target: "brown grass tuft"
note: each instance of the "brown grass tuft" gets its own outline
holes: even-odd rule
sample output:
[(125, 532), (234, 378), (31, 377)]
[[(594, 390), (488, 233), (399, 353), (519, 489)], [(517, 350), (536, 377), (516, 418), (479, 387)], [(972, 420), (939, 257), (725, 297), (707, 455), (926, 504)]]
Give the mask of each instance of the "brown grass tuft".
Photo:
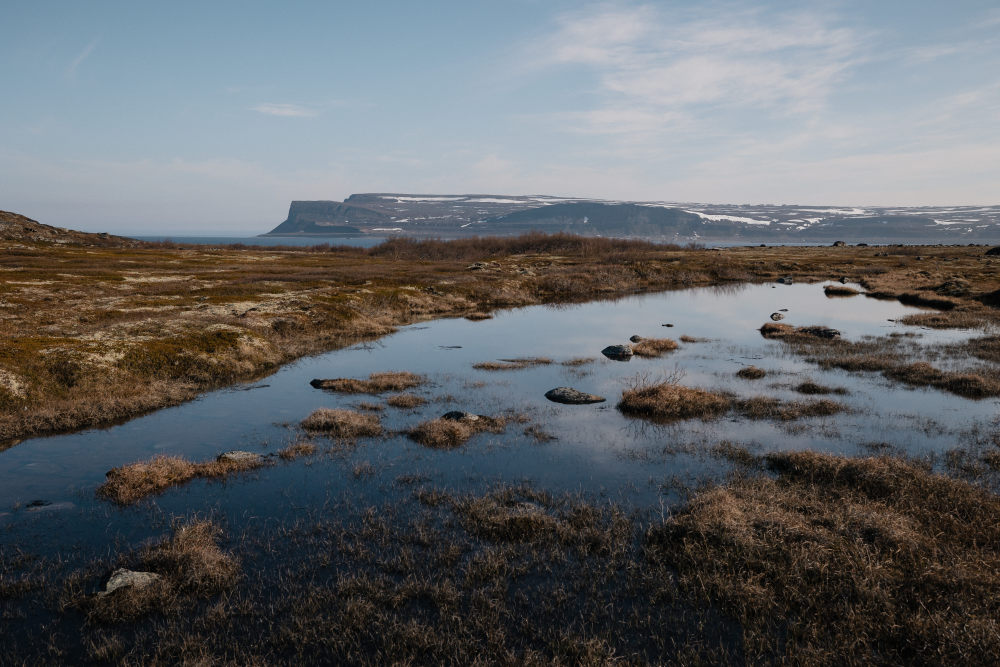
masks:
[(404, 393), (391, 396), (386, 399), (386, 403), (393, 407), (404, 409), (412, 409), (424, 405), (427, 401), (423, 397), (410, 393)]
[(422, 385), (427, 381), (425, 377), (406, 371), (398, 371), (394, 372), (372, 373), (367, 380), (363, 380), (348, 378), (324, 379), (313, 379), (310, 384), (314, 387), (327, 390), (345, 393), (364, 393), (375, 394), (390, 391), (401, 391)]
[(309, 431), (317, 431), (334, 437), (349, 438), (381, 435), (382, 428), (378, 415), (366, 414), (351, 410), (339, 409), (321, 408), (316, 410), (301, 422), (302, 427)]
[(767, 375), (767, 372), (763, 369), (752, 365), (740, 369), (736, 374), (740, 378), (751, 380), (761, 379)]
[(712, 339), (707, 338), (690, 336), (691, 335), (680, 335), (680, 340), (685, 343), (699, 343), (708, 342)]
[(821, 385), (811, 381), (805, 381), (793, 387), (795, 391), (802, 394), (811, 395), (836, 394), (845, 395), (849, 392), (846, 389), (838, 387), (832, 387)]
[(463, 420), (439, 418), (423, 422), (410, 429), (407, 434), (415, 441), (423, 445), (434, 448), (448, 449), (461, 446), (477, 433), (488, 431), (499, 433), (503, 431), (506, 425), (506, 420), (502, 418), (494, 418), (480, 415), (476, 420)]
[(894, 367), (884, 371), (884, 375), (888, 378), (917, 386), (933, 386), (967, 398), (982, 398), (1000, 395), (1000, 380), (994, 372), (988, 375), (970, 372), (945, 372), (935, 368), (926, 362), (917, 362), (912, 364)]
[(473, 369), (491, 371), (518, 370), (539, 365), (548, 365), (552, 363), (552, 359), (541, 357), (529, 357), (523, 358), (502, 359), (498, 361), (480, 362), (473, 365)]
[(693, 418), (710, 419), (721, 415), (730, 409), (731, 401), (726, 396), (699, 389), (685, 387), (672, 382), (664, 382), (652, 385), (643, 385), (624, 391), (617, 408), (626, 415), (642, 417), (661, 422), (667, 422)]
[(666, 352), (678, 349), (677, 342), (668, 338), (645, 338), (632, 346), (633, 354), (644, 357), (658, 357)]
[(305, 456), (309, 456), (315, 454), (317, 450), (316, 445), (310, 442), (302, 441), (289, 445), (278, 452), (278, 456), (284, 460), (289, 461)]
[(181, 457), (160, 455), (146, 462), (137, 462), (110, 470), (106, 475), (106, 480), (97, 490), (97, 495), (122, 505), (133, 503), (146, 496), (161, 492), (170, 487), (183, 484), (195, 478), (220, 478), (235, 472), (244, 471), (259, 467), (264, 464), (264, 459), (234, 460), (223, 459), (197, 463)]
[(859, 295), (859, 291), (844, 285), (826, 285), (824, 288), (824, 292), (827, 297), (847, 297)]
[(804, 402), (785, 402), (774, 398), (761, 396), (737, 401), (735, 406), (742, 415), (750, 419), (776, 419), (787, 421), (803, 418), (819, 416), (828, 416), (848, 411), (847, 407), (840, 403), (826, 399)]
[(239, 575), (239, 562), (217, 545), (223, 531), (211, 521), (200, 520), (184, 524), (175, 524), (171, 538), (141, 551), (138, 560), (140, 569), (160, 575), (161, 579), (144, 587), (122, 587), (107, 595), (80, 596), (71, 603), (84, 610), (89, 620), (104, 623), (129, 622), (151, 613), (174, 613), (184, 598), (207, 598), (233, 587)]

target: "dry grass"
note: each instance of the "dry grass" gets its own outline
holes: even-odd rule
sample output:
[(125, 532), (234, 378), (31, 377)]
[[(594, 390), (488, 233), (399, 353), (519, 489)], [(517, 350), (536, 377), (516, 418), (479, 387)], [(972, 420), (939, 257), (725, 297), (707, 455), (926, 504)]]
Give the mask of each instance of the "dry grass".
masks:
[(482, 321), (492, 319), (493, 315), (487, 312), (478, 311), (465, 315), (465, 319), (472, 321)]
[(572, 368), (587, 365), (592, 363), (597, 360), (592, 357), (581, 357), (579, 358), (574, 358), (561, 362), (561, 365)]
[(767, 461), (779, 478), (746, 478), (698, 494), (685, 511), (649, 531), (646, 544), (650, 561), (677, 573), (680, 587), (695, 598), (716, 603), (743, 623), (744, 658), (749, 662), (831, 663), (843, 660), (901, 664), (930, 663), (971, 664), (1000, 653), (1000, 503), (996, 497), (966, 483), (931, 474), (913, 463), (887, 458), (854, 460), (814, 453), (769, 454)]
[(658, 357), (669, 351), (676, 350), (678, 346), (677, 342), (668, 338), (644, 338), (632, 346), (633, 354), (643, 357)]
[(1000, 336), (988, 336), (971, 340), (965, 345), (968, 352), (982, 360), (1000, 363)]
[(690, 336), (691, 335), (681, 335), (679, 338), (682, 342), (691, 344), (696, 343), (708, 342), (712, 339), (707, 338)]
[(859, 295), (859, 291), (845, 285), (826, 285), (824, 288), (824, 292), (827, 297), (847, 297)]
[(760, 331), (763, 338), (785, 340), (791, 342), (811, 342), (819, 340), (826, 340), (830, 341), (839, 339), (839, 332), (830, 328), (819, 326), (794, 327), (790, 325), (773, 322), (768, 322), (761, 326)]
[(278, 452), (278, 456), (284, 460), (289, 461), (306, 456), (310, 456), (316, 453), (317, 449), (316, 444), (306, 441), (301, 441), (289, 445)]
[(198, 520), (175, 525), (172, 536), (160, 543), (144, 549), (138, 556), (127, 560), (137, 560), (135, 567), (160, 575), (160, 580), (144, 587), (122, 587), (109, 594), (93, 596), (77, 593), (69, 603), (81, 609), (91, 622), (114, 623), (132, 621), (151, 613), (171, 613), (176, 611), (186, 598), (208, 598), (233, 587), (239, 575), (239, 564), (235, 558), (220, 549), (218, 542), (222, 534), (221, 529), (210, 521)]
[(664, 382), (659, 384), (641, 385), (624, 391), (617, 408), (626, 415), (646, 418), (658, 422), (667, 422), (693, 418), (710, 419), (720, 416), (731, 408), (731, 400), (727, 396), (699, 389), (685, 387), (672, 382)]
[(802, 402), (797, 401), (786, 402), (770, 397), (755, 397), (734, 402), (736, 409), (745, 417), (751, 419), (775, 419), (786, 421), (804, 418), (822, 416), (829, 416), (848, 411), (847, 407), (840, 403), (827, 399)]
[(884, 374), (887, 378), (917, 386), (932, 386), (968, 398), (978, 399), (1000, 395), (1000, 379), (994, 371), (980, 373), (968, 372), (947, 372), (937, 369), (924, 361), (910, 364), (898, 366), (885, 370)]
[(420, 423), (409, 430), (407, 435), (415, 441), (425, 446), (438, 449), (449, 449), (458, 447), (466, 443), (470, 438), (479, 433), (486, 432), (502, 433), (506, 425), (506, 419), (478, 415), (476, 420), (438, 418)]
[(367, 380), (347, 378), (325, 379), (313, 379), (310, 384), (314, 387), (326, 390), (344, 393), (357, 393), (376, 394), (391, 391), (401, 391), (419, 386), (426, 382), (426, 377), (405, 371), (388, 372), (372, 373)]
[(378, 415), (360, 413), (356, 411), (343, 409), (320, 408), (311, 413), (308, 417), (301, 422), (301, 426), (308, 431), (321, 432), (329, 436), (348, 439), (352, 438), (377, 436), (381, 434), (383, 430)]
[(741, 368), (736, 374), (739, 377), (744, 379), (753, 380), (764, 378), (767, 374), (765, 370), (752, 365)]
[(391, 396), (386, 399), (386, 403), (390, 406), (403, 409), (412, 409), (424, 405), (427, 401), (423, 397), (410, 393), (404, 393)]
[(838, 387), (831, 387), (818, 384), (812, 381), (805, 381), (793, 387), (796, 392), (807, 395), (819, 395), (832, 394), (845, 395), (849, 392), (846, 389)]
[(540, 365), (548, 365), (553, 363), (551, 359), (543, 357), (527, 357), (525, 358), (520, 358), (502, 359), (497, 361), (481, 362), (474, 364), (472, 367), (478, 370), (495, 371), (518, 370)]
[(182, 457), (161, 455), (145, 462), (137, 462), (110, 470), (106, 476), (106, 480), (97, 490), (97, 495), (122, 505), (131, 504), (147, 496), (161, 492), (173, 486), (184, 484), (196, 478), (221, 478), (233, 473), (254, 469), (264, 464), (264, 459), (237, 460), (219, 459), (203, 462), (192, 462)]

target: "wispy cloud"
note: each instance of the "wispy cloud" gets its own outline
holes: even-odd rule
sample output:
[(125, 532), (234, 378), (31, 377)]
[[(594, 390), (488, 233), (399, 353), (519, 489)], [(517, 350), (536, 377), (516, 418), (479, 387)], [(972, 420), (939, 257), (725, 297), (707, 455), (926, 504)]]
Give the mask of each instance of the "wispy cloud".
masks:
[(296, 104), (284, 103), (261, 103), (251, 108), (252, 110), (262, 114), (283, 117), (314, 117), (318, 115), (318, 112), (310, 108)]
[(71, 61), (66, 70), (66, 75), (69, 77), (74, 77), (78, 69), (86, 59), (90, 56), (97, 46), (101, 38), (95, 38)]
[(651, 5), (602, 5), (562, 16), (554, 32), (544, 45), (542, 61), (550, 66), (575, 66), (589, 68), (597, 78), (601, 107), (579, 115), (580, 131), (622, 134), (630, 128), (640, 134), (671, 125), (686, 115), (720, 109), (726, 110), (751, 109), (778, 115), (811, 113), (823, 108), (845, 73), (862, 59), (862, 34), (821, 13), (802, 11), (774, 15), (757, 10), (720, 11), (718, 5), (705, 12), (670, 10)]

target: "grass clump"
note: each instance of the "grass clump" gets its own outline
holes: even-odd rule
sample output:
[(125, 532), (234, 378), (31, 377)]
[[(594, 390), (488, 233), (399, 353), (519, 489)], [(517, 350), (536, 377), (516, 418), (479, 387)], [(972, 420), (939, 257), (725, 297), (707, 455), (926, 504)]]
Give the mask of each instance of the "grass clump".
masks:
[(112, 469), (106, 475), (106, 480), (97, 490), (97, 495), (122, 505), (131, 504), (149, 495), (161, 492), (170, 487), (186, 483), (196, 478), (220, 478), (235, 472), (245, 471), (260, 467), (265, 462), (260, 457), (240, 459), (222, 458), (204, 462), (192, 462), (182, 457), (159, 455), (148, 461), (134, 463)]
[(552, 363), (551, 359), (543, 357), (529, 357), (523, 358), (502, 359), (497, 361), (481, 362), (474, 364), (473, 369), (491, 371), (518, 370), (540, 365), (548, 365)]
[(824, 292), (827, 297), (847, 297), (859, 295), (859, 291), (845, 285), (826, 285), (824, 288)]
[(742, 415), (750, 419), (778, 419), (782, 421), (788, 421), (803, 418), (821, 416), (829, 416), (848, 411), (846, 406), (838, 402), (826, 399), (814, 401), (801, 401), (785, 402), (774, 398), (761, 396), (737, 401), (735, 407)]
[(1000, 629), (996, 602), (1000, 595), (1000, 499), (970, 484), (933, 474), (913, 463), (891, 458), (852, 459), (810, 452), (770, 454), (765, 460), (778, 479), (744, 477), (696, 495), (685, 510), (650, 530), (645, 541), (652, 566), (676, 573), (680, 587), (694, 597), (717, 604), (740, 621), (746, 661), (836, 662), (847, 655), (862, 662), (909, 664), (924, 662), (975, 663), (1000, 651)]
[(751, 365), (740, 369), (736, 374), (739, 378), (750, 380), (756, 380), (764, 377), (768, 374), (764, 369)]
[(933, 386), (967, 398), (982, 398), (1000, 395), (1000, 382), (995, 373), (989, 375), (970, 372), (947, 372), (937, 369), (924, 361), (895, 367), (885, 370), (884, 375), (888, 378), (916, 386)]
[(377, 415), (360, 413), (356, 411), (343, 409), (320, 408), (316, 410), (302, 421), (301, 425), (305, 430), (319, 432), (335, 437), (346, 438), (352, 438), (370, 436), (379, 436), (382, 432), (382, 426)]
[(304, 441), (300, 441), (289, 445), (278, 452), (278, 456), (287, 462), (298, 458), (315, 454), (317, 450), (316, 445), (310, 442)]
[(385, 402), (390, 406), (403, 409), (412, 409), (423, 405), (427, 402), (423, 397), (410, 393), (403, 393), (388, 397)]
[(641, 417), (661, 422), (668, 422), (692, 418), (711, 419), (720, 416), (731, 408), (731, 400), (727, 396), (699, 389), (687, 387), (669, 381), (656, 384), (641, 384), (624, 392), (617, 408), (626, 415)]
[(679, 337), (682, 342), (691, 344), (694, 343), (699, 343), (708, 342), (712, 339), (701, 337), (696, 337), (688, 335), (683, 335)]
[(470, 438), (479, 433), (487, 431), (497, 433), (502, 433), (506, 425), (506, 420), (502, 418), (496, 418), (480, 415), (472, 415), (475, 419), (468, 418), (456, 419), (443, 417), (422, 422), (409, 430), (407, 433), (411, 439), (427, 447), (442, 449), (449, 449), (458, 447), (466, 443)]
[(124, 586), (109, 593), (92, 596), (75, 594), (70, 604), (81, 609), (91, 622), (114, 623), (131, 621), (151, 613), (173, 613), (186, 598), (208, 598), (232, 587), (238, 578), (240, 569), (238, 561), (219, 547), (222, 530), (215, 524), (206, 520), (197, 520), (187, 523), (175, 524), (172, 536), (156, 545), (145, 548), (138, 556), (127, 559), (135, 562), (132, 566), (158, 576), (155, 581), (143, 586)]
[(313, 379), (310, 384), (316, 388), (344, 393), (359, 393), (376, 394), (391, 391), (402, 391), (422, 385), (427, 381), (425, 377), (406, 371), (372, 373), (367, 380), (348, 378), (322, 379)]
[(667, 338), (645, 338), (632, 346), (633, 354), (644, 357), (658, 357), (666, 352), (678, 349), (677, 341)]
[(831, 387), (819, 384), (812, 381), (805, 381), (793, 387), (795, 391), (801, 394), (810, 395), (819, 395), (832, 394), (845, 395), (849, 392), (845, 389), (840, 387)]

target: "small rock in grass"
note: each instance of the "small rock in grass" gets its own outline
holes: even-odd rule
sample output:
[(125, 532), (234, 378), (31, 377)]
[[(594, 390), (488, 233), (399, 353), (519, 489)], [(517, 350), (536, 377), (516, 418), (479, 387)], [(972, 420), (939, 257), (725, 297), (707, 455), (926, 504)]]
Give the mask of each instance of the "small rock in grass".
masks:
[(602, 354), (607, 357), (614, 360), (627, 361), (633, 356), (633, 351), (631, 347), (627, 345), (612, 345), (602, 349)]
[(162, 579), (161, 575), (151, 572), (135, 571), (122, 568), (117, 570), (112, 574), (107, 583), (104, 591), (98, 593), (99, 596), (104, 596), (122, 588), (133, 588), (142, 589)]

